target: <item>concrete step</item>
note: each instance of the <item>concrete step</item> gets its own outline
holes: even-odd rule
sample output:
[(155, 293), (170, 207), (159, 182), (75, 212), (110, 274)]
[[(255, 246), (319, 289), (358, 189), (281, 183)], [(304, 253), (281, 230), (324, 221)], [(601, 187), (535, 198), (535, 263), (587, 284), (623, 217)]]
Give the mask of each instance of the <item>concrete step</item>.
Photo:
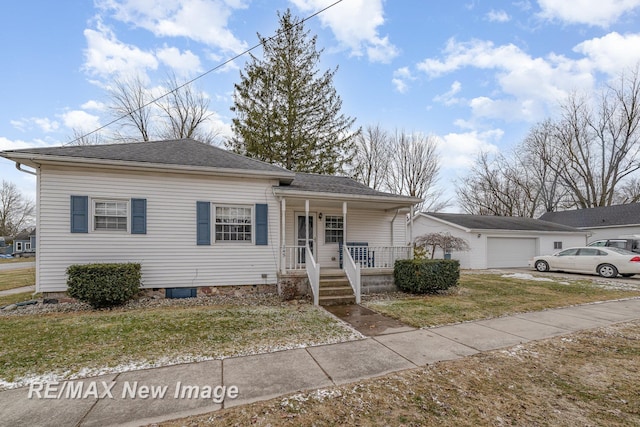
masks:
[(344, 279), (340, 280), (320, 280), (319, 286), (320, 288), (329, 287), (344, 287), (342, 286), (350, 287), (350, 283), (347, 279)]
[(330, 287), (320, 288), (319, 295), (320, 297), (327, 296), (353, 296), (353, 289), (349, 286), (339, 286), (337, 287)]
[(330, 305), (336, 305), (355, 304), (355, 297), (352, 293), (349, 297), (348, 295), (342, 296), (319, 296), (319, 305), (325, 306)]

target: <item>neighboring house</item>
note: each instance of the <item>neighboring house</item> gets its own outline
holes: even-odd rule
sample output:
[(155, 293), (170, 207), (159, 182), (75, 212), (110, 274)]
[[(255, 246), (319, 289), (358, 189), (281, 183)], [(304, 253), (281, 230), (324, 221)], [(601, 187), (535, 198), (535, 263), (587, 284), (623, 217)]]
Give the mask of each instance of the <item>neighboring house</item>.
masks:
[(640, 235), (640, 203), (629, 204), (573, 210), (545, 213), (539, 219), (578, 228), (589, 233), (588, 241), (590, 242), (601, 239), (615, 238), (630, 235)]
[(30, 256), (34, 256), (36, 252), (36, 230), (35, 228), (31, 230), (27, 230), (23, 231), (17, 235), (13, 239), (13, 246), (12, 255), (17, 257)]
[[(405, 216), (420, 199), (378, 192), (345, 177), (300, 174), (189, 139), (104, 145), (39, 148), (4, 151), (0, 155), (16, 162), (18, 169), (27, 166), (35, 169), (37, 176), (37, 218), (38, 256), (36, 262), (38, 292), (57, 292), (66, 290), (66, 270), (69, 265), (100, 262), (141, 262), (144, 288), (190, 288), (237, 285), (272, 285), (310, 278), (317, 301), (317, 279), (314, 268), (318, 263), (324, 269), (340, 269), (341, 242), (356, 242), (366, 246), (368, 257), (357, 260), (363, 271), (384, 272), (389, 283), (395, 258), (411, 256), (411, 251), (406, 245)], [(351, 262), (352, 280), (355, 284), (355, 262)]]
[[(583, 246), (586, 242), (586, 233), (575, 228), (530, 218), (473, 215), (450, 213), (420, 213), (413, 217), (413, 237), (436, 232), (448, 232), (453, 236), (463, 238), (469, 245), (470, 251), (451, 252), (451, 258), (460, 260), (461, 268), (476, 269), (518, 267), (527, 267), (529, 259), (538, 255), (554, 253), (561, 249), (576, 246)], [(439, 249), (435, 254), (435, 258), (444, 258), (443, 250)]]

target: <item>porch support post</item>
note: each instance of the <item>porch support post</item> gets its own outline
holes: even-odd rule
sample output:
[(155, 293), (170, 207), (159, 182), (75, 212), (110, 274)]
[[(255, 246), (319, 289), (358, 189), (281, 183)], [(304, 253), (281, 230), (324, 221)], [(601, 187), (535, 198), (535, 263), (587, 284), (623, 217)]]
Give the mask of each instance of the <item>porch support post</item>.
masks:
[(345, 246), (347, 242), (347, 203), (348, 202), (344, 201), (342, 211), (343, 209), (343, 246)]
[(309, 201), (307, 198), (305, 201), (305, 218), (306, 238), (306, 244), (308, 247), (309, 243)]
[(286, 201), (283, 197), (281, 200), (281, 240), (280, 244), (281, 248), (281, 263), (280, 267), (283, 274), (286, 270), (286, 237), (285, 233), (286, 229), (286, 220), (285, 222), (286, 214)]
[(414, 205), (412, 204), (410, 208), (410, 214), (409, 231), (410, 251), (411, 257), (413, 260), (413, 231), (414, 211)]

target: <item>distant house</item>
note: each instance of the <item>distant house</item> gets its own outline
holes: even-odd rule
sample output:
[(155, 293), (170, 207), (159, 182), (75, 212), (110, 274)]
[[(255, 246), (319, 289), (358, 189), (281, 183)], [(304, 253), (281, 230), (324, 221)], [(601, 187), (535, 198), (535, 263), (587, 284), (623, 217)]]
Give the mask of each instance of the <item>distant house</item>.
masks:
[(34, 256), (36, 252), (36, 230), (35, 228), (31, 230), (27, 230), (23, 231), (17, 235), (13, 239), (13, 246), (12, 255), (16, 257)]
[[(310, 286), (316, 302), (321, 302), (320, 282), (326, 274), (342, 276), (352, 299), (369, 281), (377, 283), (382, 280), (393, 285), (392, 269), (395, 259), (410, 257), (412, 252), (406, 244), (406, 215), (420, 199), (376, 191), (347, 177), (297, 173), (190, 139), (138, 143), (40, 148), (4, 151), (0, 155), (24, 166), (33, 167), (37, 174), (37, 291), (46, 293), (66, 291), (66, 270), (69, 265), (100, 262), (139, 262), (142, 266), (143, 287), (147, 289), (168, 289), (167, 294), (192, 294), (212, 291), (210, 287), (249, 285), (266, 286)], [(351, 249), (342, 252), (343, 243)]]
[(588, 238), (589, 242), (601, 239), (615, 238), (626, 235), (640, 235), (640, 203), (633, 203), (629, 204), (554, 212), (547, 212), (539, 218), (542, 220), (573, 227), (583, 230), (589, 233)]
[[(517, 217), (488, 216), (448, 213), (419, 213), (413, 219), (413, 237), (436, 232), (448, 232), (452, 235), (466, 240), (470, 247), (469, 251), (449, 253), (452, 259), (459, 259), (461, 268), (476, 269), (519, 267), (527, 267), (530, 259), (538, 255), (554, 253), (561, 249), (585, 244), (587, 233), (575, 228), (536, 219)], [(444, 258), (444, 252), (440, 249), (435, 253), (435, 258)]]

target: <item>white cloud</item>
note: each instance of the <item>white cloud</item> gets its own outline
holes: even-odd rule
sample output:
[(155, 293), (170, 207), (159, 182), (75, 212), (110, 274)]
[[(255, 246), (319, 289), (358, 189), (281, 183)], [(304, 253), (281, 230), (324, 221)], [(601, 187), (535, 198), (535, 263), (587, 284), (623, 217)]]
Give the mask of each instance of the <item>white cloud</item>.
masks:
[(482, 132), (473, 131), (462, 133), (450, 133), (443, 136), (438, 139), (438, 144), (441, 154), (443, 167), (447, 169), (465, 169), (472, 166), (478, 154), (481, 152), (498, 153), (498, 147), (494, 144), (501, 139), (504, 133), (501, 129), (495, 129)]
[(492, 10), (486, 14), (485, 17), (488, 21), (493, 22), (498, 22), (502, 23), (510, 21), (510, 17), (506, 11), (502, 10)]
[(176, 47), (168, 47), (166, 46), (161, 49), (158, 49), (156, 54), (159, 60), (170, 67), (179, 75), (184, 76), (190, 76), (202, 70), (199, 57), (189, 50), (182, 52)]
[(640, 33), (623, 35), (616, 32), (612, 32), (602, 37), (587, 40), (574, 47), (574, 51), (583, 54), (590, 59), (593, 68), (611, 75), (616, 75), (625, 69), (634, 67), (640, 60)]
[(116, 36), (112, 30), (98, 21), (96, 29), (85, 29), (84, 34), (87, 41), (87, 47), (85, 50), (85, 62), (84, 67), (90, 74), (105, 77), (113, 77), (113, 73), (118, 76), (136, 75), (142, 73), (148, 69), (156, 69), (158, 66), (158, 61), (152, 53), (146, 52), (135, 46), (126, 44), (118, 40)]
[[(378, 31), (378, 27), (384, 24), (383, 0), (349, 0), (330, 8), (318, 16), (323, 26), (329, 27), (340, 44), (347, 49), (355, 56), (367, 55), (368, 59), (373, 62), (388, 63), (399, 54), (398, 48), (390, 42), (387, 36), (381, 36)], [(329, 0), (289, 0), (305, 13), (315, 12), (326, 7), (335, 1)]]
[(10, 124), (16, 128), (22, 131), (26, 131), (34, 128), (35, 127), (41, 131), (45, 133), (49, 133), (57, 131), (59, 128), (59, 124), (57, 121), (46, 118), (42, 118), (32, 117), (30, 118), (24, 118), (17, 120), (11, 120)]
[(449, 91), (445, 92), (444, 94), (438, 95), (433, 98), (434, 101), (442, 103), (447, 106), (458, 104), (461, 100), (460, 98), (456, 98), (455, 95), (459, 93), (462, 88), (462, 84), (458, 81), (454, 81), (451, 86)]
[(0, 151), (20, 149), (26, 148), (30, 148), (35, 146), (35, 144), (20, 140), (11, 140), (4, 137), (0, 137)]
[(73, 110), (64, 113), (60, 116), (64, 124), (64, 125), (70, 129), (74, 129), (82, 131), (92, 131), (100, 127), (100, 122), (98, 116), (92, 115), (82, 110)]
[(547, 19), (557, 19), (568, 23), (577, 24), (585, 24), (603, 27), (607, 27), (617, 21), (622, 15), (633, 11), (640, 6), (640, 0), (573, 0), (569, 1), (565, 0), (537, 0), (541, 9), (540, 16)]
[(89, 100), (81, 105), (82, 110), (104, 111), (108, 108), (106, 104), (98, 101), (93, 100)]
[(468, 67), (494, 71), (496, 89), (489, 88), (486, 95), (472, 99), (469, 104), (475, 116), (513, 120), (535, 121), (541, 119), (549, 110), (557, 107), (558, 102), (567, 96), (572, 90), (593, 90), (594, 80), (592, 73), (592, 65), (589, 61), (572, 60), (560, 55), (550, 54), (545, 58), (532, 57), (513, 44), (495, 46), (491, 41), (475, 40), (460, 42), (450, 38), (444, 50), (444, 57), (440, 59), (428, 58), (418, 64), (417, 68), (433, 78)]
[(229, 18), (233, 10), (247, 8), (246, 1), (238, 0), (184, 0), (180, 1), (170, 0), (97, 0), (95, 5), (106, 13), (112, 13), (114, 18), (126, 23), (148, 30), (158, 37), (184, 37), (226, 51), (238, 53), (246, 49), (246, 43), (237, 39), (227, 27)]
[(416, 80), (408, 67), (403, 67), (394, 71), (393, 76), (392, 82), (396, 89), (400, 93), (406, 93), (409, 88), (408, 81)]

